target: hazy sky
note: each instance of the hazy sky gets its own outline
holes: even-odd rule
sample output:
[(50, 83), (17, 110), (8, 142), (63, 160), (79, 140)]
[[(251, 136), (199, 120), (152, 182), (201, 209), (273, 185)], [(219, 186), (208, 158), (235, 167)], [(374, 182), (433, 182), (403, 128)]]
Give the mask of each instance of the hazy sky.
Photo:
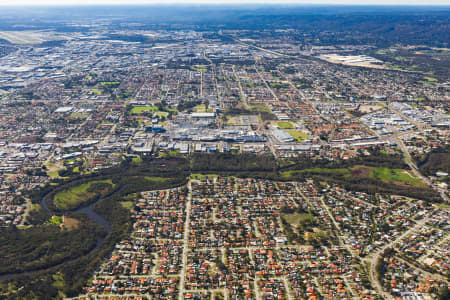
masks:
[(346, 4), (369, 5), (373, 4), (384, 5), (450, 5), (450, 0), (0, 0), (0, 5), (69, 5), (112, 4), (116, 5), (119, 4), (185, 4), (195, 3), (204, 4), (237, 4), (272, 3), (280, 3), (317, 4)]

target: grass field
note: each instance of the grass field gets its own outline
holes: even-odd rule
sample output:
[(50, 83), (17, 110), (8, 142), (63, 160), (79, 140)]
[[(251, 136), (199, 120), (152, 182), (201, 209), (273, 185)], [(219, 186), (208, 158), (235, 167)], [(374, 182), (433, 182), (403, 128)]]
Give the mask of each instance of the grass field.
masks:
[(293, 138), (299, 142), (301, 142), (305, 140), (305, 139), (312, 138), (311, 136), (301, 131), (295, 130), (286, 130), (286, 132), (290, 134)]
[[(92, 181), (88, 183), (79, 185), (64, 191), (58, 192), (54, 197), (54, 204), (57, 209), (66, 210), (70, 210), (90, 201), (94, 198), (107, 193), (110, 189), (114, 188), (114, 185), (110, 179), (109, 180), (97, 181)], [(108, 189), (97, 191), (89, 191), (89, 189), (92, 185), (98, 183), (105, 183), (110, 185), (110, 188)]]
[(170, 178), (160, 177), (145, 177), (146, 180), (157, 182), (164, 182), (168, 180)]
[(270, 109), (266, 104), (262, 103), (253, 103), (249, 105), (251, 111), (258, 112), (265, 112), (270, 113), (271, 111)]
[(135, 106), (131, 109), (130, 113), (134, 115), (138, 115), (144, 113), (142, 112), (153, 111), (158, 111), (158, 108), (155, 106)]
[(47, 167), (47, 174), (50, 178), (54, 178), (59, 176), (59, 175), (58, 171), (66, 169), (64, 167), (58, 166), (55, 164), (51, 162), (48, 162), (44, 165)]
[(199, 113), (208, 112), (213, 112), (213, 110), (211, 109), (207, 109), (205, 104), (201, 104), (196, 106), (193, 108), (194, 111)]
[(308, 173), (312, 174), (325, 175), (340, 175), (344, 178), (370, 178), (380, 180), (386, 182), (392, 182), (396, 184), (405, 184), (414, 186), (419, 187), (423, 187), (424, 183), (419, 179), (411, 176), (405, 170), (401, 169), (393, 169), (381, 167), (376, 167), (358, 166), (360, 165), (349, 168), (338, 168), (334, 169), (322, 168), (315, 168), (300, 170), (296, 170), (286, 171), (281, 173), (282, 177), (288, 179), (300, 174)]
[(199, 104), (201, 105), (197, 105), (196, 108), (195, 106), (193, 110), (196, 112), (205, 112), (206, 108), (206, 105), (204, 104)]
[(275, 88), (283, 87), (287, 84), (285, 84), (281, 82), (271, 82), (269, 83), (270, 87)]
[(169, 113), (167, 112), (156, 112), (156, 115), (159, 117), (167, 117)]
[(47, 172), (47, 175), (52, 178), (58, 177), (59, 175), (58, 171), (49, 171), (51, 172)]
[(198, 66), (191, 66), (191, 69), (198, 72), (206, 72), (207, 70), (206, 66), (200, 65), (196, 65)]
[(77, 119), (86, 119), (87, 115), (80, 113), (72, 113), (70, 116), (70, 118)]
[(122, 207), (123, 207), (131, 211), (133, 210), (134, 206), (134, 202), (132, 201), (121, 201), (120, 203)]
[(198, 174), (191, 174), (190, 177), (191, 179), (200, 180), (204, 178), (215, 178), (219, 176), (216, 174), (200, 174), (196, 173)]
[(101, 95), (102, 93), (100, 90), (96, 89), (92, 89), (92, 92), (96, 95)]
[(370, 176), (373, 178), (379, 179), (383, 181), (391, 181), (395, 182), (404, 183), (415, 186), (424, 186), (424, 184), (420, 179), (410, 176), (405, 170), (399, 169), (394, 169), (379, 167), (374, 167), (371, 171)]
[(294, 127), (294, 126), (291, 122), (285, 121), (280, 121), (276, 123), (279, 128), (282, 129), (293, 129)]
[(101, 82), (100, 85), (103, 86), (114, 85), (118, 85), (121, 83), (119, 82)]
[(302, 223), (314, 223), (314, 217), (312, 214), (308, 213), (294, 213), (292, 214), (284, 214), (282, 215), (285, 220), (292, 225), (295, 226)]
[(132, 162), (137, 164), (142, 163), (143, 160), (142, 159), (140, 156), (136, 156), (138, 157), (133, 157), (132, 160)]

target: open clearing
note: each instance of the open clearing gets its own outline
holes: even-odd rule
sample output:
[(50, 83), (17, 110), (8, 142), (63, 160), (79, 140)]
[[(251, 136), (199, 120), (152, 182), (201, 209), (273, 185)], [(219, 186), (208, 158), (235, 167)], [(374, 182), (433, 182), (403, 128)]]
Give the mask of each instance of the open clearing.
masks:
[[(115, 187), (111, 180), (103, 180), (101, 181), (92, 181), (88, 183), (79, 185), (64, 191), (57, 193), (54, 197), (54, 204), (57, 209), (66, 210), (70, 210), (90, 201), (94, 198), (105, 195), (112, 189)], [(91, 188), (94, 184), (96, 188)]]
[(275, 124), (279, 127), (277, 128), (284, 129), (293, 129), (294, 127), (294, 126), (291, 122), (287, 121), (280, 121)]
[(207, 66), (203, 65), (194, 65), (196, 66), (191, 66), (191, 68), (193, 71), (202, 72), (206, 72), (207, 70)]
[(158, 108), (155, 106), (135, 106), (131, 109), (130, 113), (134, 115), (142, 114), (143, 113), (149, 111), (154, 111), (152, 112), (158, 111)]
[(78, 228), (80, 221), (77, 219), (63, 216), (62, 219), (63, 219), (62, 226), (62, 227), (66, 229), (71, 230)]
[(201, 104), (196, 106), (193, 108), (194, 111), (198, 113), (213, 112), (213, 109), (209, 109), (208, 107), (208, 110), (205, 104)]
[(238, 116), (234, 116), (227, 120), (227, 125), (235, 126), (239, 126), (258, 125), (260, 122), (260, 118), (256, 115), (242, 115)]
[(344, 178), (358, 178), (362, 179), (367, 178), (377, 179), (386, 182), (391, 182), (395, 184), (408, 185), (419, 187), (425, 187), (424, 183), (419, 178), (413, 177), (405, 170), (401, 169), (393, 169), (382, 167), (371, 167), (358, 165), (351, 168), (338, 168), (334, 169), (322, 168), (315, 168), (300, 170), (294, 170), (283, 172), (281, 173), (284, 178), (291, 178), (296, 175), (303, 174), (311, 174), (335, 176), (340, 176)]
[(157, 182), (164, 182), (168, 180), (169, 180), (169, 178), (161, 177), (145, 177), (146, 180)]
[(362, 105), (359, 107), (359, 111), (363, 113), (369, 113), (375, 111), (384, 108), (378, 105)]
[(407, 172), (407, 171), (400, 169), (394, 169), (379, 167), (373, 167), (370, 176), (384, 181), (387, 181), (403, 183), (415, 186), (424, 186), (424, 184), (420, 179), (410, 176)]
[(335, 64), (340, 64), (350, 66), (366, 67), (370, 68), (381, 69), (389, 69), (389, 67), (381, 61), (371, 57), (361, 56), (360, 55), (354, 56), (347, 56), (336, 54), (328, 54), (322, 55), (317, 57), (321, 59)]
[(200, 180), (204, 178), (216, 178), (219, 176), (216, 174), (201, 174), (197, 173), (195, 174), (191, 174), (190, 177), (191, 179)]
[(308, 213), (293, 213), (291, 214), (282, 214), (283, 218), (289, 223), (293, 226), (296, 226), (301, 223), (314, 223), (314, 217), (312, 214)]
[(265, 112), (270, 113), (271, 111), (269, 107), (266, 104), (262, 103), (257, 103), (253, 102), (255, 103), (251, 103), (249, 107), (252, 112)]
[(132, 211), (134, 207), (134, 204), (136, 204), (132, 201), (121, 201), (120, 203), (122, 207), (123, 207), (129, 210), (130, 211)]
[(293, 137), (293, 138), (299, 142), (303, 142), (305, 139), (309, 139), (312, 138), (311, 136), (301, 131), (297, 130), (287, 130), (285, 131)]
[(142, 159), (140, 156), (136, 156), (138, 157), (133, 157), (132, 160), (132, 162), (137, 164), (142, 163), (143, 160)]
[(60, 172), (58, 171), (66, 169), (62, 166), (60, 166), (50, 162), (48, 162), (44, 165), (47, 167), (47, 175), (52, 178), (58, 177)]
[(26, 44), (30, 45), (35, 44), (40, 44), (47, 41), (52, 41), (63, 40), (67, 38), (65, 36), (56, 34), (52, 32), (34, 31), (0, 31), (0, 38), (8, 41), (13, 44)]

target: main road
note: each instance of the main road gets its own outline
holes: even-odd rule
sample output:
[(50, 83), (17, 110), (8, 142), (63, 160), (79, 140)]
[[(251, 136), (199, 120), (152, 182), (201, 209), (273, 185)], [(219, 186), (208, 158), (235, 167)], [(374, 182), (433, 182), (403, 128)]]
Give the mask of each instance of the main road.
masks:
[(434, 209), (426, 215), (423, 219), (419, 221), (412, 227), (406, 231), (397, 238), (378, 249), (378, 251), (374, 253), (373, 257), (368, 261), (370, 264), (370, 269), (369, 274), (371, 283), (373, 287), (375, 287), (379, 294), (383, 296), (384, 299), (391, 299), (392, 297), (391, 295), (383, 290), (382, 286), (378, 280), (376, 274), (376, 265), (382, 254), (386, 249), (392, 247), (406, 237), (424, 225), (437, 210), (438, 209)]
[(184, 226), (184, 231), (183, 244), (184, 242), (183, 250), (182, 265), (180, 277), (180, 283), (179, 300), (183, 300), (184, 298), (185, 286), (185, 275), (187, 264), (187, 260), (189, 244), (190, 222), (191, 201), (192, 197), (192, 190), (191, 181), (189, 181), (188, 186), (188, 193), (185, 211), (186, 218)]
[(414, 174), (424, 182), (432, 188), (436, 190), (447, 203), (449, 202), (449, 198), (447, 194), (445, 189), (442, 189), (435, 185), (425, 176), (420, 173), (418, 168), (415, 163), (414, 163), (410, 154), (406, 146), (401, 138), (397, 138), (399, 145), (400, 149), (404, 152), (405, 161), (409, 166)]

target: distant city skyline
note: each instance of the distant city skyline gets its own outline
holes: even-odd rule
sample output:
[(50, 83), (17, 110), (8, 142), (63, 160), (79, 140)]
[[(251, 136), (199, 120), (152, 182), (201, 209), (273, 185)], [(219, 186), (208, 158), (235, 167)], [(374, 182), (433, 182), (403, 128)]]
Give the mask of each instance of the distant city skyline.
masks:
[(0, 5), (15, 6), (28, 6), (51, 5), (125, 5), (165, 4), (319, 4), (342, 5), (450, 5), (450, 0), (370, 0), (366, 1), (356, 0), (267, 0), (186, 0), (169, 0), (165, 1), (151, 0), (64, 0), (0, 0)]

